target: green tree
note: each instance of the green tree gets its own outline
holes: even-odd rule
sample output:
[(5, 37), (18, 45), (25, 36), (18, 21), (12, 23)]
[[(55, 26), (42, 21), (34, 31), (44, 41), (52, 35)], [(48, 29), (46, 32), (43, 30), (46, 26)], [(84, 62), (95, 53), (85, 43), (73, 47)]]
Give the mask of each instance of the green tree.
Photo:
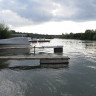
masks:
[(93, 40), (96, 40), (96, 33), (93, 37)]
[(84, 36), (85, 34), (85, 39), (88, 40), (92, 40), (93, 38), (93, 30), (86, 30)]
[(9, 38), (11, 34), (9, 30), (8, 26), (4, 25), (5, 24), (0, 24), (0, 39), (4, 39)]

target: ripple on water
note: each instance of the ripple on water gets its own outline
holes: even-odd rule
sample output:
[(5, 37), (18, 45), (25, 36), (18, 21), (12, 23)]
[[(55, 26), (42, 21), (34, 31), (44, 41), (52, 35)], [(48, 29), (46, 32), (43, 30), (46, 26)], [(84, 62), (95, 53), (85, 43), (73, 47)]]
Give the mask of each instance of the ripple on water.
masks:
[(0, 95), (3, 96), (24, 96), (24, 90), (22, 90), (20, 84), (15, 82), (14, 84), (13, 82), (6, 79), (6, 80), (1, 81), (0, 84)]
[(88, 67), (93, 69), (96, 70), (96, 66), (88, 66)]
[[(92, 44), (88, 45), (88, 43), (84, 42), (83, 43), (79, 40), (74, 40), (54, 39), (49, 43), (40, 43), (40, 46), (46, 46), (48, 45), (53, 46), (60, 45), (64, 46), (63, 49), (63, 54), (54, 54), (53, 49), (43, 49), (45, 50), (40, 49), (36, 49), (36, 55), (40, 56), (41, 55), (62, 56), (60, 55), (64, 56), (66, 55), (70, 57), (70, 59), (69, 66), (66, 68), (58, 66), (57, 67), (57, 68), (60, 67), (59, 69), (56, 69), (56, 65), (54, 70), (53, 66), (43, 66), (38, 69), (34, 69), (29, 70), (28, 68), (38, 64), (38, 63), (36, 60), (35, 62), (28, 60), (23, 61), (17, 60), (10, 60), (5, 62), (0, 63), (1, 68), (4, 68), (1, 70), (0, 71), (0, 95), (3, 96), (96, 96), (93, 94), (96, 94), (96, 78), (95, 73), (96, 67), (94, 62), (96, 61), (96, 51), (95, 44)], [(17, 71), (11, 70), (7, 68), (6, 67), (13, 67), (13, 69), (15, 69), (15, 66), (20, 66), (20, 70)], [(17, 54), (22, 55), (22, 54), (25, 55), (25, 50), (20, 51), (20, 53), (16, 51), (16, 52), (11, 55)], [(32, 49), (30, 49), (30, 55), (27, 56), (32, 56), (34, 52), (34, 50)], [(5, 56), (13, 52), (11, 51), (7, 51), (9, 52), (4, 52)], [(27, 70), (23, 70), (21, 67), (23, 66), (27, 66)], [(19, 69), (19, 67), (16, 67), (17, 68)], [(94, 66), (91, 65), (93, 64)], [(4, 67), (6, 68), (5, 70)]]

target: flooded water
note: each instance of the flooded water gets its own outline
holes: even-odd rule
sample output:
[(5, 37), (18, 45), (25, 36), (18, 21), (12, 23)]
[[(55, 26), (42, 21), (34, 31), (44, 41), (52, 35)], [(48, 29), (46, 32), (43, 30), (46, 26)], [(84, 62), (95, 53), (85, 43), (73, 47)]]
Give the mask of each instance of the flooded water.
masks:
[[(34, 46), (50, 46), (63, 45), (63, 53), (57, 53), (59, 54), (54, 53), (54, 52), (53, 48), (36, 49), (36, 55), (40, 56), (44, 55), (45, 57), (46, 55), (53, 56), (69, 56), (70, 58), (70, 60), (68, 66), (65, 67), (65, 66), (61, 64), (55, 65), (41, 65), (39, 64), (39, 60), (9, 60), (3, 61), (5, 60), (0, 60), (0, 96), (96, 96), (96, 41), (87, 41), (75, 40), (57, 39), (53, 39), (49, 42), (51, 43), (35, 43), (30, 45), (30, 47), (31, 48), (19, 49), (14, 49), (0, 50), (0, 56), (10, 55), (13, 56), (15, 55), (20, 56), (32, 56), (34, 55), (34, 51), (31, 47)], [(0, 47), (4, 47), (4, 45), (0, 45)]]

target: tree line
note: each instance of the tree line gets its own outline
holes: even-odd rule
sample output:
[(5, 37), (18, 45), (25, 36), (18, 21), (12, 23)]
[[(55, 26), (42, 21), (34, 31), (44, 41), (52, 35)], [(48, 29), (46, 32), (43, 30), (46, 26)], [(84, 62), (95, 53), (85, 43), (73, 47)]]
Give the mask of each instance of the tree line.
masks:
[(66, 39), (74, 39), (87, 40), (96, 40), (96, 30), (87, 30), (83, 33), (77, 33), (63, 34), (62, 33), (61, 38)]
[(26, 34), (25, 37), (38, 38), (42, 38), (51, 39), (56, 38), (69, 39), (74, 39), (87, 40), (96, 40), (96, 30), (87, 30), (83, 33), (72, 33), (72, 32), (69, 34), (55, 35), (51, 35), (45, 34), (47, 35), (43, 34), (35, 34), (26, 32), (26, 33), (19, 32), (15, 32), (15, 30), (9, 30), (9, 27), (8, 26), (4, 24), (0, 24), (0, 39), (4, 39), (14, 37), (19, 37), (24, 35), (25, 34)]
[(60, 38), (61, 35), (55, 35), (41, 34), (37, 34), (35, 33), (36, 34), (32, 33), (24, 32), (26, 33), (19, 32), (15, 32), (15, 30), (9, 30), (9, 27), (8, 26), (4, 24), (0, 24), (0, 39), (4, 39), (14, 37), (21, 37), (21, 36), (25, 37), (38, 38), (42, 38), (51, 39), (56, 38)]

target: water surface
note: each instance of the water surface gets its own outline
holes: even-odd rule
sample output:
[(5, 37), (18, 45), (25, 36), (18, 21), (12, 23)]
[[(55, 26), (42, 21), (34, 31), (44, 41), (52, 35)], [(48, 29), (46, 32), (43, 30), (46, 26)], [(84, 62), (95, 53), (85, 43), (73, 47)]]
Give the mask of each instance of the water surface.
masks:
[[(54, 65), (41, 65), (39, 64), (39, 60), (5, 60), (7, 61), (0, 60), (0, 96), (95, 96), (96, 94), (96, 41), (87, 41), (75, 40), (57, 39), (53, 39), (49, 42), (51, 43), (35, 43), (31, 45), (34, 46), (50, 46), (63, 45), (63, 53), (57, 53), (59, 54), (54, 53), (53, 49), (52, 48), (48, 49), (36, 49), (36, 55), (40, 56), (44, 55), (45, 57), (46, 55), (53, 56), (68, 56), (70, 57), (70, 61), (68, 65), (69, 66), (59, 65), (61, 64), (57, 65), (53, 66)], [(0, 50), (0, 56), (9, 55), (17, 55), (21, 56), (23, 55), (28, 56), (32, 56), (34, 55), (34, 51), (31, 47), (30, 49), (16, 49)]]

